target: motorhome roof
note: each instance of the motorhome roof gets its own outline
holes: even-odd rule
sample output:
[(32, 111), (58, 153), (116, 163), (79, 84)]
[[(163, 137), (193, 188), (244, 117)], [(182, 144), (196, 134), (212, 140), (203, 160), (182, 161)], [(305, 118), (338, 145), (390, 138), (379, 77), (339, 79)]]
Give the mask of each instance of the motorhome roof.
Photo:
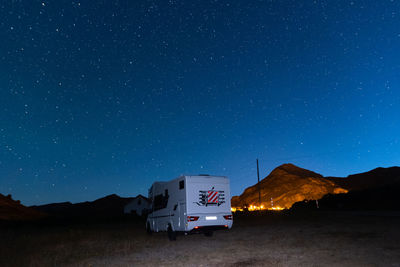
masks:
[(202, 178), (228, 178), (225, 176), (220, 176), (208, 175), (201, 174), (197, 175), (183, 175), (177, 178), (184, 177)]
[(153, 183), (153, 185), (156, 184), (166, 184), (169, 182), (165, 181), (157, 181)]
[[(211, 175), (200, 174), (196, 175), (183, 175), (179, 176), (172, 180), (179, 179), (181, 179), (185, 177), (190, 178), (208, 178), (222, 178), (227, 179), (227, 177), (225, 176), (217, 176)], [(161, 185), (166, 184), (171, 181), (157, 181), (153, 183), (153, 185), (156, 184)]]

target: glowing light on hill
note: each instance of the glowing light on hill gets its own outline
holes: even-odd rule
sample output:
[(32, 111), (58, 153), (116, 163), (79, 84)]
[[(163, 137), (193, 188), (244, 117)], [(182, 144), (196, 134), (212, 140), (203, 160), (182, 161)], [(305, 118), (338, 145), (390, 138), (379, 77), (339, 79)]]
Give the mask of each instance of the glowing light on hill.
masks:
[(279, 210), (284, 210), (284, 208), (278, 206), (272, 207), (267, 210), (276, 210), (281, 211)]
[[(251, 205), (247, 207), (247, 210), (250, 211), (267, 210), (280, 211), (285, 209), (285, 208), (278, 206), (271, 207), (267, 208), (263, 205), (260, 206), (256, 205)], [(242, 211), (245, 209), (238, 207), (232, 207), (231, 210), (233, 212)]]
[(255, 205), (250, 205), (248, 208), (249, 211), (264, 210), (265, 210), (265, 207), (263, 205), (259, 206)]
[(235, 207), (231, 207), (231, 210), (232, 212), (241, 211), (242, 213), (243, 209), (244, 208)]

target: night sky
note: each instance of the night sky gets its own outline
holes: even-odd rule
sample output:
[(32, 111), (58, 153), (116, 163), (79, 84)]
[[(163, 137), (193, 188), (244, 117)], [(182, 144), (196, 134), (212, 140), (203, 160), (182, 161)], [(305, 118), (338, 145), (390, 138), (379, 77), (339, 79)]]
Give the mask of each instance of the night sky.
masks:
[(91, 200), (115, 193), (121, 196), (147, 195), (148, 189), (155, 180), (170, 180), (182, 174), (205, 174), (224, 175), (230, 177), (232, 193), (236, 195), (257, 181), (256, 158), (260, 160), (260, 171), (262, 178), (280, 164), (289, 162), (325, 175), (341, 176), (400, 164), (400, 1), (301, 1), (297, 0), (249, 1), (132, 1), (21, 1), (0, 1), (0, 193), (8, 194), (28, 205), (67, 201), (75, 202)]

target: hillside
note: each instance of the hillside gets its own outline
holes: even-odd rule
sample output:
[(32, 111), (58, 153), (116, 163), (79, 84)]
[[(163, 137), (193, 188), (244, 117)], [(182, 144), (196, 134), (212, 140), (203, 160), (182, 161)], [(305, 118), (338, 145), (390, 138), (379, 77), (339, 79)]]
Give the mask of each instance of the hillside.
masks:
[(382, 187), (386, 187), (392, 185), (400, 185), (400, 167), (396, 167), (384, 168), (379, 167), (370, 171), (358, 174), (350, 175), (345, 178), (327, 177), (325, 178), (331, 181), (348, 190), (355, 191), (365, 190), (370, 189)]
[[(347, 210), (392, 211), (400, 211), (400, 197), (398, 193), (400, 190), (400, 185), (391, 185), (389, 186), (384, 186), (362, 190), (355, 190), (345, 194), (338, 194), (334, 195), (330, 194), (326, 195), (318, 201), (318, 208), (321, 210)], [(294, 210), (311, 210), (316, 209), (315, 202), (305, 201), (294, 203), (291, 209)]]
[(5, 196), (1, 194), (0, 195), (0, 220), (9, 221), (17, 221), (34, 220), (39, 219), (45, 217), (45, 214), (41, 212), (35, 210), (22, 205), (20, 202), (12, 199), (11, 195)]
[[(333, 181), (326, 179), (321, 175), (317, 173), (298, 167), (292, 164), (284, 164), (274, 169), (267, 177), (266, 177), (260, 181), (261, 203), (265, 208), (279, 207), (280, 208), (289, 208), (296, 202), (302, 201), (306, 199), (311, 200), (319, 199), (328, 194), (346, 193), (348, 190), (338, 185)], [(258, 205), (258, 188), (257, 184), (248, 188), (239, 196), (234, 196), (231, 201), (233, 207), (242, 207), (252, 205)]]

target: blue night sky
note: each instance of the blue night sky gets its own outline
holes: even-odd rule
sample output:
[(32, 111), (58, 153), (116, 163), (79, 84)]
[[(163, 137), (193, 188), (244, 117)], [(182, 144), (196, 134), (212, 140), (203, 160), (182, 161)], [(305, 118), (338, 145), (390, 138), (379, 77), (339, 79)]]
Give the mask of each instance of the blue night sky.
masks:
[(400, 1), (308, 1), (290, 0), (254, 1), (129, 1), (13, 1), (0, 1), (0, 193), (12, 195), (26, 205), (66, 201), (76, 202), (96, 199), (114, 193), (123, 196), (147, 195), (147, 190), (155, 180), (169, 180), (183, 174), (204, 173), (229, 176), (232, 192), (235, 196), (257, 181), (255, 160), (259, 157), (262, 177), (281, 164), (289, 162), (328, 176), (345, 176), (375, 168), (400, 165)]

